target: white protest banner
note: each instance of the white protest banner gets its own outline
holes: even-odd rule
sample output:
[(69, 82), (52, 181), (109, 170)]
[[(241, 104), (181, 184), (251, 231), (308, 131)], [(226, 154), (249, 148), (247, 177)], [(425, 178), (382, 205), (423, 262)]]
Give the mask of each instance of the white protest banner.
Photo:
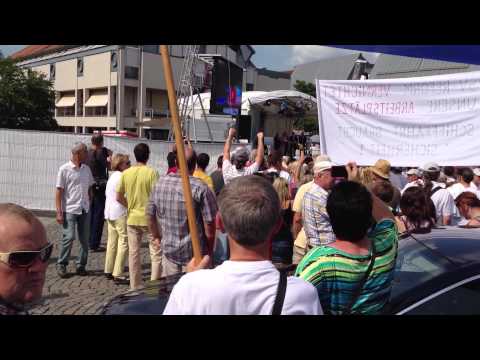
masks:
[(341, 81), (330, 81), (316, 80), (321, 148), (322, 152), (329, 155), (333, 161), (339, 164), (355, 161), (361, 165), (370, 165), (380, 158), (389, 160), (393, 166), (421, 166), (427, 162), (433, 161), (442, 165), (472, 166), (480, 165), (480, 141), (479, 137), (480, 119), (480, 72), (463, 73), (424, 77), (396, 79)]

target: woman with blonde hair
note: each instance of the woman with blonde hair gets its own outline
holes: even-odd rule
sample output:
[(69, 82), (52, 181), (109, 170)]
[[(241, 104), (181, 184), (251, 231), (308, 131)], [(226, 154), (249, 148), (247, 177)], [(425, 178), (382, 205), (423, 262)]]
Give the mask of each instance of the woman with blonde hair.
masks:
[(105, 219), (108, 226), (108, 235), (106, 256), (105, 265), (105, 276), (109, 279), (113, 279), (116, 284), (129, 284), (127, 277), (122, 276), (124, 268), (128, 255), (127, 218), (127, 208), (125, 207), (116, 200), (116, 187), (120, 180), (123, 171), (130, 167), (130, 163), (128, 155), (120, 154), (115, 154), (112, 159), (111, 166), (113, 172), (108, 181), (106, 187)]
[(288, 265), (292, 263), (293, 249), (293, 235), (290, 230), (293, 222), (293, 213), (291, 208), (292, 204), (287, 180), (280, 177), (278, 177), (274, 180), (273, 185), (280, 199), (282, 224), (277, 234), (272, 238), (272, 262), (275, 263), (287, 264)]

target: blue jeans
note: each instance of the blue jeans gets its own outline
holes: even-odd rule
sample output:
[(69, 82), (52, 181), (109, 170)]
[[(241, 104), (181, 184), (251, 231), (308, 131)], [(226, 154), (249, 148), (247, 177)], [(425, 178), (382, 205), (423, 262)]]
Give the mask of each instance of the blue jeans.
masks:
[(104, 226), (104, 222), (105, 196), (105, 192), (99, 191), (94, 191), (94, 195), (90, 211), (91, 212), (89, 244), (90, 249), (97, 249), (100, 245)]
[(64, 213), (64, 221), (62, 226), (63, 230), (62, 239), (60, 243), (60, 254), (57, 263), (63, 265), (67, 266), (68, 264), (73, 241), (75, 237), (75, 228), (77, 228), (80, 245), (80, 253), (76, 260), (77, 267), (86, 267), (88, 258), (88, 245), (90, 222), (90, 214), (83, 211), (81, 215)]

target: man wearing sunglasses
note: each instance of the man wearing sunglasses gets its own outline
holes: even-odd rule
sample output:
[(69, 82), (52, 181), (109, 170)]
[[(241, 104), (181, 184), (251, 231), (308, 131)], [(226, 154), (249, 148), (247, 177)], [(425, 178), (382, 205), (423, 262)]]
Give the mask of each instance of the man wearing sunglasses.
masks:
[(30, 211), (15, 204), (0, 204), (0, 315), (26, 314), (24, 306), (41, 298), (45, 279), (45, 275), (49, 259), (51, 255), (53, 246), (47, 242), (47, 235), (43, 225)]

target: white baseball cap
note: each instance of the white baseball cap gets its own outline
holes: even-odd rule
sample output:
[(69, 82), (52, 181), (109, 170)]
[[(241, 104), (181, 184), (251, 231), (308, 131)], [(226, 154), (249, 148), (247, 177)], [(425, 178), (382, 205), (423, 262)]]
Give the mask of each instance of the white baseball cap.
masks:
[(408, 170), (406, 174), (409, 175), (415, 175), (420, 177), (421, 175), (421, 174), (420, 170), (413, 168), (409, 170)]
[(330, 160), (326, 160), (323, 158), (317, 158), (315, 161), (313, 168), (314, 174), (317, 174), (323, 171), (331, 169), (334, 165)]
[(433, 162), (429, 162), (431, 163), (428, 163), (423, 166), (423, 170), (427, 172), (438, 172), (440, 171), (440, 167), (437, 163)]

